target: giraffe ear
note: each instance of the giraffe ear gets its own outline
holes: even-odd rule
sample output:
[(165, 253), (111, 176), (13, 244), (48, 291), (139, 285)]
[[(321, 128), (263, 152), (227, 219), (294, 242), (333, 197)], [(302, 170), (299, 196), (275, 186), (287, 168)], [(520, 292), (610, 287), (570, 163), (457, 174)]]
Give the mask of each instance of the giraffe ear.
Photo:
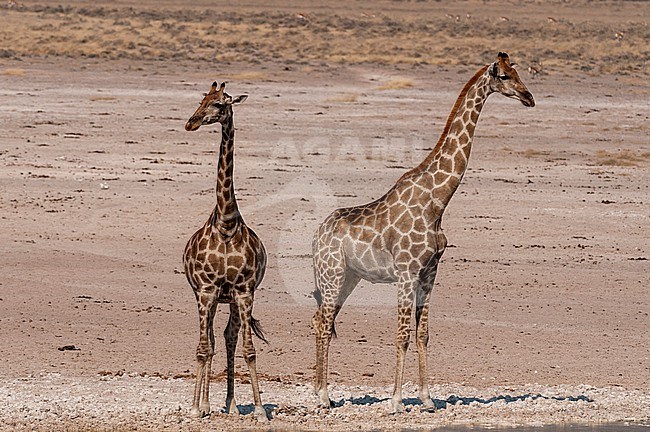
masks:
[(243, 103), (248, 97), (248, 95), (241, 95), (233, 99), (232, 103), (233, 105)]

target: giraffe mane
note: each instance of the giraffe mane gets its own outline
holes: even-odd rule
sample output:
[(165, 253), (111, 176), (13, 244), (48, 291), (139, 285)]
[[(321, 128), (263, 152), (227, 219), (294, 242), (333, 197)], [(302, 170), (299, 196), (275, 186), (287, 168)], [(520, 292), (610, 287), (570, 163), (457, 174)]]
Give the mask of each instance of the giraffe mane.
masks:
[(449, 115), (444, 128), (436, 145), (426, 158), (419, 165), (403, 174), (398, 180), (397, 183), (414, 174), (421, 172), (424, 167), (431, 163), (434, 158), (435, 158), (442, 147), (451, 127), (453, 120), (457, 113), (463, 100), (468, 92), (470, 87), (475, 84), (478, 79), (483, 75), (490, 65), (485, 65), (475, 73), (475, 74), (465, 85), (462, 89)]

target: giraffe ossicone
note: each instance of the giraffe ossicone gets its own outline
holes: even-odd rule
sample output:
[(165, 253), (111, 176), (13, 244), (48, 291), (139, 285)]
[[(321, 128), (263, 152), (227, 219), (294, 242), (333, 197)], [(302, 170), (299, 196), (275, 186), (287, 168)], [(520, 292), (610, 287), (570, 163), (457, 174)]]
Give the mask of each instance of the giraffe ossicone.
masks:
[(209, 391), (211, 366), (215, 345), (213, 329), (213, 320), (219, 303), (227, 303), (230, 307), (230, 315), (224, 334), (227, 358), (227, 384), (226, 411), (233, 414), (238, 412), (234, 396), (235, 353), (240, 329), (243, 341), (243, 356), (249, 369), (255, 406), (254, 413), (259, 420), (266, 421), (268, 417), (261, 401), (256, 369), (256, 354), (252, 339), (252, 332), (266, 342), (259, 323), (252, 316), (254, 293), (264, 276), (267, 259), (265, 248), (255, 232), (246, 225), (239, 211), (235, 195), (233, 176), (234, 164), (234, 137), (233, 106), (246, 100), (246, 95), (233, 98), (225, 92), (225, 82), (218, 86), (215, 81), (200, 103), (199, 107), (186, 123), (185, 129), (193, 132), (201, 126), (219, 122), (222, 126), (222, 137), (219, 153), (216, 192), (217, 203), (206, 223), (189, 239), (184, 252), (184, 266), (187, 279), (192, 287), (198, 306), (200, 329), (199, 343), (196, 351), (197, 367), (195, 387), (191, 414), (195, 416), (206, 416), (210, 414)]
[(316, 357), (315, 390), (323, 407), (331, 407), (327, 386), (329, 347), (334, 330), (334, 320), (348, 297), (361, 279), (376, 283), (397, 283), (398, 328), (396, 337), (397, 359), (392, 404), (393, 412), (403, 411), (402, 388), (405, 357), (408, 348), (412, 313), (415, 306), (415, 325), (419, 372), (419, 396), (425, 408), (434, 409), (427, 382), (428, 310), (439, 261), (447, 245), (447, 240), (441, 229), (442, 216), (446, 207), (459, 185), (467, 168), (474, 132), (481, 111), (488, 96), (494, 92), (519, 100), (525, 107), (533, 107), (535, 102), (505, 53), (499, 53), (495, 62), (478, 70), (463, 87), (451, 111), (437, 145), (419, 165), (405, 173), (387, 193), (378, 199), (365, 205), (335, 210), (319, 227), (313, 241), (313, 263), (316, 289), (314, 293), (318, 306), (312, 321), (316, 336)]

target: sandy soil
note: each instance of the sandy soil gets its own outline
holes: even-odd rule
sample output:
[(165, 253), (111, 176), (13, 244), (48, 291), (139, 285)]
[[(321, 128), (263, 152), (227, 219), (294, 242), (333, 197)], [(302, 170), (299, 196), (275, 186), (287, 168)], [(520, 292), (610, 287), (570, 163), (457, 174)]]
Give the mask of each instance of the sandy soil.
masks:
[[(198, 328), (195, 301), (182, 273), (181, 256), (185, 242), (211, 212), (219, 127), (188, 133), (182, 127), (213, 80), (227, 80), (230, 94), (249, 93), (249, 99), (236, 110), (236, 186), (242, 214), (263, 240), (270, 255), (267, 276), (256, 298), (256, 313), (272, 343), (257, 343), (264, 401), (278, 428), (428, 428), (452, 424), (532, 424), (650, 419), (649, 276), (650, 174), (648, 52), (631, 42), (649, 33), (635, 2), (598, 3), (581, 15), (569, 6), (518, 3), (506, 12), (477, 4), (387, 3), (383, 13), (393, 12), (399, 38), (426, 33), (417, 24), (426, 8), (433, 23), (458, 22), (445, 16), (472, 11), (486, 34), (507, 24), (520, 33), (534, 21), (551, 16), (567, 28), (555, 30), (558, 38), (571, 36), (567, 29), (593, 28), (596, 35), (629, 25), (624, 37), (602, 40), (622, 62), (601, 59), (596, 38), (573, 40), (584, 56), (564, 63), (529, 52), (530, 36), (519, 45), (507, 38), (474, 51), (452, 48), (477, 41), (459, 32), (427, 54), (426, 62), (414, 55), (419, 45), (404, 43), (403, 58), (388, 60), (372, 44), (343, 53), (308, 44), (278, 55), (267, 46), (227, 47), (223, 58), (200, 51), (146, 38), (144, 20), (160, 28), (174, 24), (173, 39), (192, 43), (206, 19), (192, 18), (201, 3), (183, 13), (144, 2), (134, 10), (125, 1), (102, 13), (81, 1), (59, 10), (28, 2), (0, 8), (2, 51), (0, 61), (0, 165), (0, 258), (0, 429), (184, 429), (255, 427), (254, 419), (213, 414), (211, 419), (188, 420)], [(443, 226), (451, 244), (441, 264), (431, 310), (430, 377), (437, 413), (420, 413), (414, 384), (406, 385), (408, 414), (388, 416), (388, 401), (394, 367), (395, 287), (361, 283), (340, 313), (331, 358), (331, 396), (341, 405), (329, 412), (318, 411), (311, 389), (314, 351), (310, 320), (315, 308), (310, 253), (313, 231), (334, 208), (367, 202), (383, 194), (406, 169), (418, 163), (435, 143), (458, 92), (475, 69), (490, 61), (501, 48), (517, 61), (538, 105), (532, 110), (496, 95), (487, 102), (477, 129), (470, 167), (446, 214)], [(309, 30), (293, 35), (297, 12), (314, 21), (357, 29), (365, 11), (355, 3), (348, 14), (306, 2), (269, 11), (254, 4), (204, 10), (207, 18), (220, 13), (219, 29), (251, 15), (251, 23), (309, 41), (321, 33)], [(110, 51), (101, 46), (107, 39), (84, 26), (126, 26), (148, 41), (150, 51), (130, 51), (127, 36)], [(244, 414), (250, 412), (251, 399), (244, 361), (238, 357), (238, 401)], [(57, 48), (56, 38), (71, 48), (77, 31), (98, 42), (89, 52)], [(212, 403), (216, 411), (224, 401), (223, 374), (215, 374)], [(389, 24), (371, 21), (365, 38), (380, 43)], [(406, 380), (417, 380), (416, 352), (408, 353)], [(548, 52), (561, 53), (563, 45), (542, 31)], [(542, 73), (533, 79), (524, 69), (535, 62), (543, 63)], [(351, 33), (334, 34), (331, 46), (344, 46)], [(226, 361), (219, 349), (212, 369), (220, 372)], [(226, 322), (223, 307), (216, 322), (218, 335)], [(8, 36), (21, 33), (20, 43)]]

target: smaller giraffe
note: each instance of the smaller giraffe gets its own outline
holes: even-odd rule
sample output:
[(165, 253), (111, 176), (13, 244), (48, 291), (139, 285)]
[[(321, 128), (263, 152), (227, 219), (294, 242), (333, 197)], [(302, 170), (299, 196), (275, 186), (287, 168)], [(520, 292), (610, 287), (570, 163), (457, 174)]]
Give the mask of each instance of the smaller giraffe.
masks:
[(195, 132), (200, 126), (219, 122), (222, 126), (222, 136), (218, 165), (216, 193), (217, 204), (204, 226), (189, 239), (184, 254), (184, 264), (186, 276), (193, 289), (197, 301), (200, 326), (200, 336), (196, 354), (197, 370), (193, 403), (191, 411), (192, 416), (206, 416), (210, 414), (209, 393), (209, 384), (212, 358), (214, 353), (213, 319), (219, 303), (230, 304), (230, 317), (224, 333), (227, 357), (227, 386), (226, 411), (232, 414), (238, 412), (234, 396), (234, 357), (240, 328), (243, 335), (243, 355), (249, 369), (255, 407), (255, 416), (260, 420), (269, 420), (261, 401), (256, 370), (256, 354), (251, 335), (251, 331), (266, 342), (258, 322), (252, 316), (254, 292), (264, 277), (267, 258), (264, 246), (254, 231), (247, 226), (239, 212), (234, 191), (233, 175), (234, 153), (234, 139), (233, 106), (246, 100), (247, 94), (233, 98), (224, 92), (225, 82), (219, 86), (214, 82), (209, 92), (205, 95), (198, 108), (185, 125), (186, 130)]

